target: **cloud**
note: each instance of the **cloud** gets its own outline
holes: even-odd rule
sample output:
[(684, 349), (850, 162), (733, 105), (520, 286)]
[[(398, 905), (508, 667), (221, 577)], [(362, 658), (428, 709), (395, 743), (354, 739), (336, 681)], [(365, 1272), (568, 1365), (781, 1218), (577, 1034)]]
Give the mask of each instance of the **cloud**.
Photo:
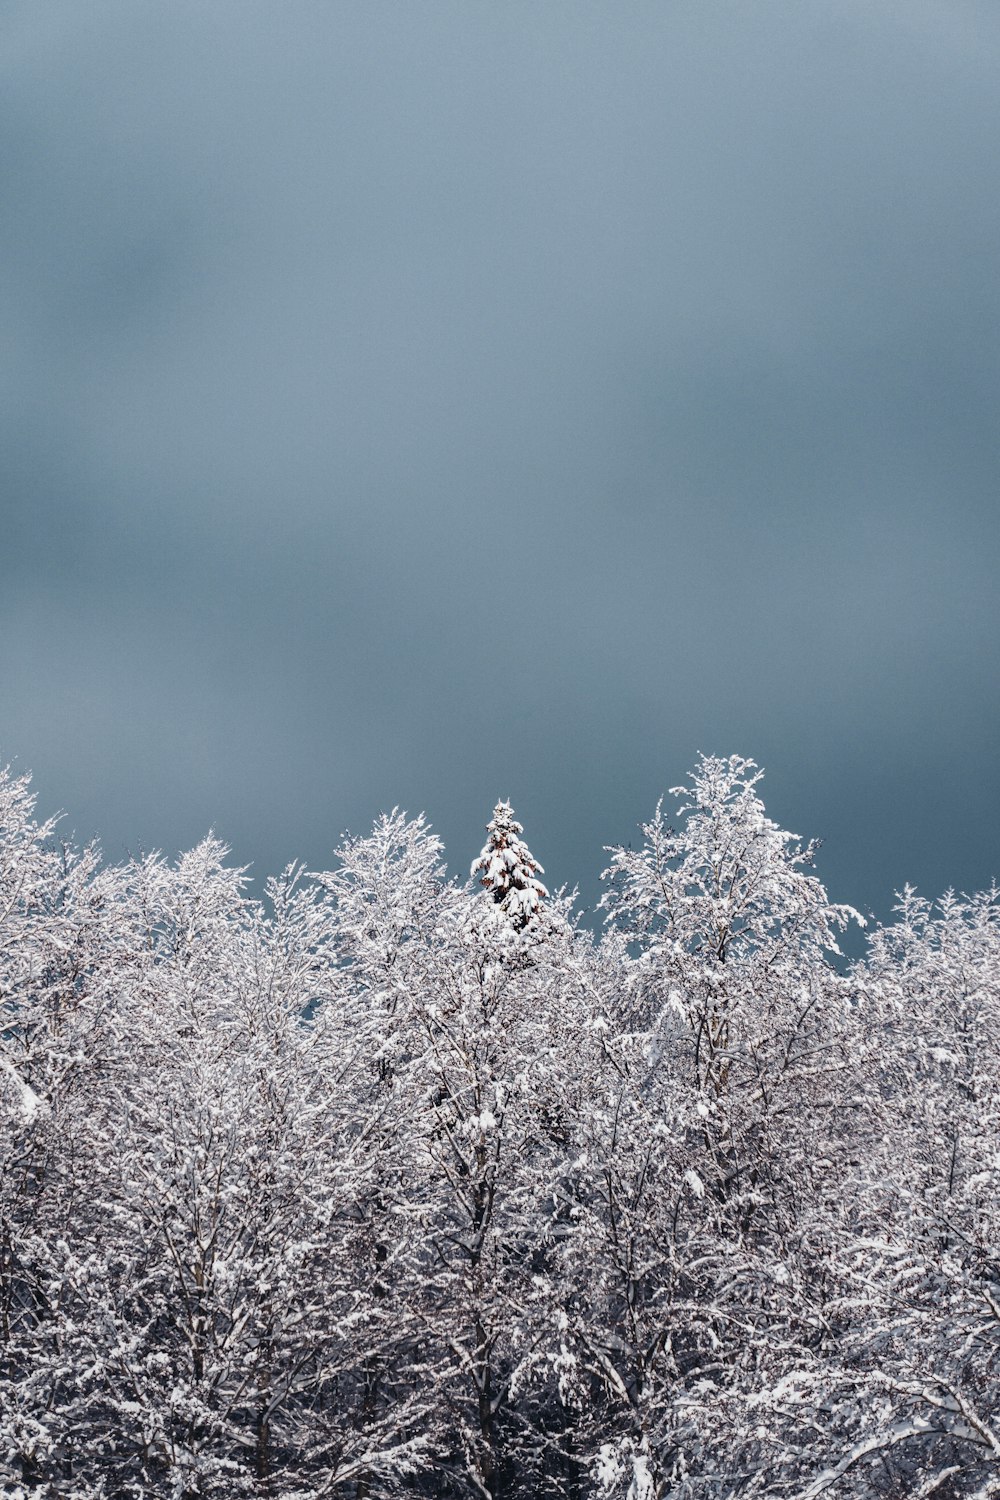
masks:
[(824, 860), (842, 898), (879, 901), (894, 880), (987, 880), (996, 717), (996, 363), (995, 10), (981, 6), (647, 5), (269, 5), (13, 6), (1, 75), (8, 168), (0, 219), (3, 579), (0, 620), (7, 641), (2, 748), (35, 765), (53, 799), (110, 842), (183, 843), (202, 817), (265, 867), (300, 852), (313, 859), (385, 804), (428, 808), (462, 866), (499, 791), (539, 822), (531, 843), (557, 878), (584, 879), (701, 750), (756, 754), (787, 822), (828, 836)]

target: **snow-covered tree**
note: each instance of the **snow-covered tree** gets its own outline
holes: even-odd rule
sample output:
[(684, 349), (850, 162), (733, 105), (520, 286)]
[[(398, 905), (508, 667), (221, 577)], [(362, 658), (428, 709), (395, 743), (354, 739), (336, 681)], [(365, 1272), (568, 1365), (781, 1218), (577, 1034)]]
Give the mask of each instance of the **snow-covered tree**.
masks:
[(518, 931), (523, 930), (538, 914), (550, 894), (536, 876), (544, 872), (520, 836), (524, 827), (516, 820), (510, 802), (500, 801), (496, 806), (491, 820), (487, 827), (488, 841), (472, 865), (471, 877), (480, 876), (480, 884), (490, 892), (494, 901)]
[(1000, 1492), (1000, 1196), (1000, 893), (994, 888), (969, 898), (947, 893), (935, 907), (907, 886), (900, 898), (894, 922), (874, 932), (868, 962), (855, 968), (858, 1018), (878, 1059), (877, 1089), (870, 1106), (877, 1128), (866, 1141), (855, 1125), (855, 1178), (837, 1268), (841, 1294), (830, 1310), (839, 1323), (838, 1346), (830, 1360), (824, 1404), (838, 1415), (837, 1441), (818, 1469), (809, 1497), (828, 1489), (855, 1498), (882, 1487), (889, 1493), (987, 1495)]
[(86, 1311), (72, 1267), (96, 1254), (105, 1233), (104, 1210), (114, 1187), (107, 1168), (106, 1143), (120, 1122), (107, 1096), (119, 1049), (115, 977), (119, 956), (115, 873), (99, 874), (97, 850), (77, 851), (55, 840), (55, 821), (37, 822), (27, 778), (0, 773), (0, 1314), (0, 1473), (6, 1493), (71, 1482), (78, 1433), (88, 1426), (95, 1376), (82, 1354), (79, 1332)]
[(614, 850), (605, 905), (623, 946), (607, 949), (608, 968), (619, 977), (592, 1023), (591, 1098), (580, 1119), (579, 1235), (569, 1248), (584, 1292), (575, 1304), (581, 1362), (602, 1384), (610, 1405), (604, 1423), (613, 1442), (594, 1445), (608, 1485), (637, 1493), (700, 1496), (709, 1474), (729, 1466), (741, 1475), (741, 1493), (752, 1493), (766, 1472), (778, 1476), (802, 1437), (761, 1420), (768, 1389), (789, 1372), (820, 1295), (804, 1230), (816, 1229), (830, 1185), (815, 1163), (843, 1156), (845, 1104), (857, 1096), (849, 989), (825, 957), (837, 953), (836, 932), (855, 914), (832, 904), (808, 868), (814, 853), (768, 819), (756, 790), (761, 775), (750, 760), (702, 757), (688, 787), (678, 788), (680, 827), (670, 828), (659, 808), (638, 850)]
[[(397, 1328), (409, 1330), (411, 1370), (419, 1370), (419, 1398), (429, 1401), (427, 1429), (436, 1479), (433, 1493), (492, 1497), (530, 1492), (544, 1464), (545, 1436), (534, 1423), (539, 1379), (533, 1360), (550, 1306), (537, 1296), (531, 1280), (546, 1214), (543, 1162), (561, 1149), (552, 1136), (561, 1101), (553, 1079), (564, 1047), (555, 1044), (564, 1013), (557, 1002), (557, 971), (568, 940), (554, 910), (551, 934), (529, 934), (527, 921), (510, 921), (511, 912), (445, 880), (438, 844), (422, 822), (395, 813), (379, 821), (370, 837), (343, 846), (340, 869), (324, 879), (335, 896), (348, 965), (344, 974), (363, 1028), (372, 1023), (372, 1129), (384, 1134), (391, 1164), (373, 1212), (393, 1256), (393, 1306)], [(530, 939), (532, 963), (522, 961)]]

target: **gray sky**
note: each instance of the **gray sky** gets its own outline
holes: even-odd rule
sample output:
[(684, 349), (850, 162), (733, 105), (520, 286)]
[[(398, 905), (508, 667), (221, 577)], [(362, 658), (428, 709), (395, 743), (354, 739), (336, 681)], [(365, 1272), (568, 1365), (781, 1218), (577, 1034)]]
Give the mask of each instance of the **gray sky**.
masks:
[(700, 751), (750, 754), (768, 769), (764, 800), (783, 825), (826, 839), (819, 868), (835, 897), (886, 913), (895, 885), (979, 887), (998, 874), (998, 520), (1000, 11), (993, 0), (588, 2), (184, 0), (9, 0), (0, 10), (0, 507), (0, 755), (34, 771), (42, 808), (107, 850), (188, 846), (212, 826), (262, 872), (297, 856), (322, 865), (345, 828), (362, 832), (383, 806), (425, 810), (464, 870), (498, 794), (511, 797), (552, 883), (578, 883), (592, 901), (604, 843), (625, 842)]

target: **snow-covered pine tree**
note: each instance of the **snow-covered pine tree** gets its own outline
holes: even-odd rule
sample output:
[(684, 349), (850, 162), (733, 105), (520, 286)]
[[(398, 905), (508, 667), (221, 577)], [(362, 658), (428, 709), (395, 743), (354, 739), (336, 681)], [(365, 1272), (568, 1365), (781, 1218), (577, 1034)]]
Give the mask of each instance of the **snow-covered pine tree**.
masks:
[(495, 902), (510, 919), (516, 931), (522, 931), (537, 915), (550, 892), (535, 876), (544, 872), (520, 837), (524, 827), (516, 820), (511, 803), (499, 801), (487, 829), (489, 839), (471, 868), (471, 876), (481, 875), (480, 884), (491, 892)]

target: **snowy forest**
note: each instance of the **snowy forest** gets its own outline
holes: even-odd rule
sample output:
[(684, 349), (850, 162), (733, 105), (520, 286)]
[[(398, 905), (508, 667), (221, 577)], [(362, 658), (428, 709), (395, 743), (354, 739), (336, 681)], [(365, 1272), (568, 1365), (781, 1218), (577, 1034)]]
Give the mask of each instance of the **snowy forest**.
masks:
[(498, 803), (469, 879), (448, 877), (440, 843), (425, 820), (394, 811), (339, 847), (327, 872), (288, 867), (257, 898), (214, 836), (173, 862), (154, 854), (112, 866), (38, 818), (27, 777), (0, 777), (0, 928), (2, 1183), (0, 1214), (0, 1485), (16, 1500), (223, 1497), (372, 1500), (408, 1495), (476, 1500), (729, 1500), (1000, 1495), (1000, 909), (997, 890), (930, 901), (908, 887), (856, 962), (841, 956), (837, 941), (858, 913), (829, 901), (806, 845), (767, 818), (754, 762), (704, 756), (627, 848), (608, 850), (598, 933), (582, 923), (569, 892), (550, 893), (511, 806)]

